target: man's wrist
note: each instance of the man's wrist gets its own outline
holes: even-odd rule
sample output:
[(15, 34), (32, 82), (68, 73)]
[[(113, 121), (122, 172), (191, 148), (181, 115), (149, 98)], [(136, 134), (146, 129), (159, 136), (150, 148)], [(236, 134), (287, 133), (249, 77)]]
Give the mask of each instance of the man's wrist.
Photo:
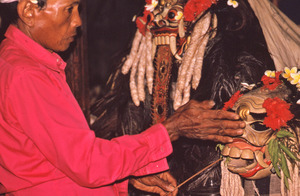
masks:
[(174, 122), (169, 122), (171, 121), (167, 120), (162, 123), (166, 129), (170, 138), (170, 139), (172, 142), (177, 140), (179, 137), (179, 133), (177, 129), (177, 127)]

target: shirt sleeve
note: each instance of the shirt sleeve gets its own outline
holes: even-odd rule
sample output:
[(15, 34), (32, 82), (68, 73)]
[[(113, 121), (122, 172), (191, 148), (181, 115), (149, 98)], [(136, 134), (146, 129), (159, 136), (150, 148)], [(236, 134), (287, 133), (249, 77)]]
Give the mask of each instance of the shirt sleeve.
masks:
[(117, 180), (122, 179), (130, 175), (144, 175), (169, 169), (165, 158), (172, 152), (172, 147), (166, 129), (160, 124), (153, 126), (141, 134), (130, 136), (123, 136), (110, 141), (98, 138), (95, 138), (94, 132), (90, 130), (82, 112), (75, 99), (66, 84), (55, 79), (43, 72), (37, 71), (27, 71), (22, 74), (13, 81), (10, 88), (7, 102), (9, 106), (8, 114), (17, 121), (14, 122), (23, 134), (27, 135), (30, 140), (49, 162), (71, 179), (83, 186), (92, 187), (96, 187), (113, 183)]

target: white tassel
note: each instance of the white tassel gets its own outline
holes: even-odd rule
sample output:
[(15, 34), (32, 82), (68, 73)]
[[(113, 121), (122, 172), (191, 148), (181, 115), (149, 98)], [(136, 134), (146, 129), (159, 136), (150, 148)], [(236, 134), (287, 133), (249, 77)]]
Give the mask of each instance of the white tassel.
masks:
[(141, 45), (141, 55), (138, 67), (138, 76), (137, 80), (138, 86), (138, 93), (139, 101), (142, 101), (142, 103), (145, 99), (145, 82), (144, 82), (146, 66), (146, 38), (143, 38)]
[(221, 163), (222, 180), (221, 181), (220, 194), (223, 196), (244, 196), (245, 194), (241, 181), (240, 176), (229, 171), (225, 164), (225, 163), (224, 159)]
[(188, 47), (185, 55), (184, 55), (182, 64), (180, 67), (178, 74), (178, 79), (176, 85), (175, 97), (174, 104), (174, 108), (175, 110), (179, 108), (184, 103), (182, 102), (186, 79), (187, 79), (187, 72), (195, 55), (197, 49), (199, 45), (200, 42), (201, 44), (201, 39), (206, 32), (207, 32), (207, 27), (204, 31), (203, 28), (210, 24), (211, 17), (211, 13), (207, 13), (195, 26), (191, 37), (191, 41)]
[[(143, 49), (143, 44), (140, 44), (140, 47), (138, 48), (138, 52), (135, 59), (134, 60), (132, 66), (130, 77), (130, 87), (132, 99), (135, 105), (138, 106), (140, 105), (139, 97), (136, 82), (136, 74), (139, 62), (142, 55)], [(143, 36), (142, 41), (143, 43), (143, 39), (145, 39)]]
[(150, 31), (147, 31), (146, 34), (146, 67), (146, 74), (148, 90), (151, 95), (152, 93), (153, 87), (154, 69), (153, 65), (152, 50), (152, 35)]
[(141, 40), (143, 36), (142, 35), (139, 31), (140, 30), (137, 30), (133, 41), (132, 47), (130, 53), (127, 58), (123, 66), (122, 67), (122, 72), (124, 75), (128, 73), (132, 66), (134, 59), (136, 58), (137, 52), (139, 48)]
[(196, 90), (200, 82), (201, 78), (202, 70), (204, 55), (206, 47), (207, 44), (209, 39), (209, 35), (207, 34), (206, 34), (203, 39), (198, 51), (196, 59), (196, 63), (195, 70), (192, 72), (194, 73), (193, 75), (192, 88)]

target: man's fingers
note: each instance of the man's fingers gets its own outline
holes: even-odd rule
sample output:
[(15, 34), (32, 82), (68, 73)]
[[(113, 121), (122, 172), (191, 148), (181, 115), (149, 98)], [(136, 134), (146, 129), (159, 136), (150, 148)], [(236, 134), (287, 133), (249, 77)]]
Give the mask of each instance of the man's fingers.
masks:
[(174, 191), (174, 187), (175, 189), (174, 185), (171, 185), (173, 184), (169, 182), (162, 179), (157, 176), (153, 179), (152, 184), (157, 186), (165, 191), (170, 192)]
[[(197, 103), (197, 107), (207, 110), (212, 108), (215, 104), (215, 102), (210, 100), (204, 100), (206, 101), (198, 102)], [(192, 101), (193, 105), (196, 101)]]
[(230, 143), (233, 142), (233, 138), (227, 136), (215, 135), (209, 135), (207, 138), (207, 139), (212, 140), (216, 142), (226, 143)]
[(157, 175), (166, 182), (170, 183), (173, 187), (176, 187), (177, 186), (177, 182), (175, 178), (169, 173), (171, 172), (166, 171), (168, 172), (164, 172)]
[(196, 129), (210, 129), (210, 134), (211, 133), (212, 133), (211, 131), (217, 129), (217, 130), (234, 129), (241, 129), (245, 128), (246, 125), (245, 122), (241, 121), (237, 121), (223, 120), (207, 120), (203, 121), (198, 124), (195, 122), (196, 123), (192, 126)]
[(199, 110), (199, 116), (204, 119), (224, 119), (233, 120), (237, 120), (239, 119), (239, 115), (235, 113), (221, 110), (205, 110), (207, 111), (202, 111), (200, 112)]
[(145, 183), (139, 180), (132, 180), (134, 179), (130, 180), (130, 183), (137, 189), (147, 192), (156, 193), (161, 195), (166, 194), (166, 191), (165, 191), (159, 187), (158, 186), (145, 184)]
[[(168, 172), (164, 172), (160, 174), (159, 173), (159, 177), (165, 181), (169, 183), (170, 183), (171, 186), (174, 186), (172, 188), (177, 186), (177, 182), (175, 178)], [(169, 192), (171, 193), (166, 195), (170, 196), (176, 196), (178, 192), (178, 189), (174, 189), (176, 190), (173, 189), (173, 190)]]

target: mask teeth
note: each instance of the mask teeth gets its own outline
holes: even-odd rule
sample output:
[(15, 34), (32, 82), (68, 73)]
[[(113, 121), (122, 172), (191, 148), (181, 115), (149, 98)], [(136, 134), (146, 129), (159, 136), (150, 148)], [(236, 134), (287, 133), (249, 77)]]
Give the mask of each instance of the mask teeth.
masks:
[(37, 4), (38, 4), (38, 0), (30, 0), (32, 3)]

